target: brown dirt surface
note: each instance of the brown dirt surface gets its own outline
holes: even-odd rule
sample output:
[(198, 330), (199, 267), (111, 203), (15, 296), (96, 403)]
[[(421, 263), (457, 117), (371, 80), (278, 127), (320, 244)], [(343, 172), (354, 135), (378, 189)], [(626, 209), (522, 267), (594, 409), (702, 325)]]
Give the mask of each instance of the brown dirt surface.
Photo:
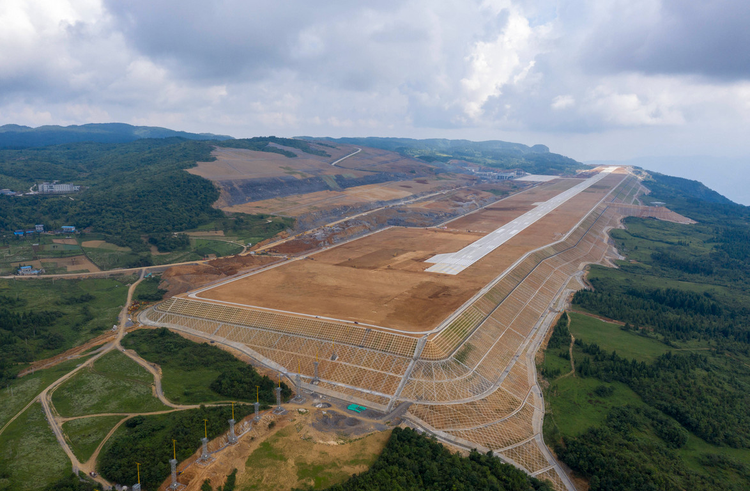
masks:
[(278, 177), (286, 175), (293, 175), (300, 177), (330, 171), (330, 162), (351, 152), (343, 150), (325, 148), (332, 157), (320, 157), (304, 153), (296, 158), (290, 158), (276, 153), (229, 148), (216, 147), (212, 153), (216, 160), (212, 162), (198, 162), (196, 167), (187, 170), (191, 173), (212, 180), (256, 179), (266, 177)]
[(312, 251), (325, 246), (331, 246), (354, 237), (375, 231), (394, 222), (412, 227), (427, 227), (436, 225), (453, 216), (460, 215), (490, 203), (496, 199), (493, 194), (474, 189), (461, 188), (447, 191), (436, 196), (432, 196), (405, 205), (380, 208), (364, 213), (355, 215), (351, 218), (337, 221), (331, 225), (315, 228), (286, 241), (268, 246), (266, 250), (271, 253), (295, 255)]
[(229, 212), (258, 213), (270, 213), (288, 216), (300, 216), (310, 212), (346, 206), (356, 206), (375, 202), (396, 200), (422, 194), (426, 194), (440, 190), (465, 185), (467, 181), (463, 179), (440, 180), (434, 179), (418, 179), (410, 181), (399, 181), (352, 187), (339, 192), (330, 190), (259, 201), (223, 208)]
[[(297, 158), (290, 158), (276, 153), (216, 147), (212, 153), (216, 160), (211, 162), (198, 162), (196, 167), (187, 170), (188, 172), (215, 181), (222, 191), (222, 195), (214, 206), (221, 208), (227, 208), (233, 205), (242, 206), (244, 201), (254, 201), (251, 191), (247, 191), (246, 185), (254, 180), (287, 177), (302, 179), (338, 175), (348, 178), (372, 177), (378, 173), (408, 173), (413, 172), (419, 175), (434, 175), (434, 167), (421, 161), (402, 156), (394, 152), (376, 149), (364, 148), (358, 153), (334, 166), (331, 163), (353, 152), (358, 148), (350, 145), (336, 145), (335, 148), (319, 147), (328, 153), (330, 157), (315, 156), (294, 149), (284, 148), (297, 154)], [(233, 211), (256, 213), (252, 208), (236, 208), (232, 207)], [(237, 193), (244, 195), (244, 199), (238, 197)], [(328, 184), (335, 188), (335, 184)]]
[(391, 228), (320, 252), (269, 270), (214, 287), (201, 293), (199, 298), (237, 303), (264, 308), (308, 314), (416, 332), (432, 329), (525, 253), (560, 239), (613, 187), (621, 181), (623, 175), (611, 175), (567, 202), (458, 275), (444, 275), (424, 272), (432, 264), (423, 262), (432, 255), (457, 251), (526, 211), (532, 203), (545, 200), (578, 182), (574, 180), (564, 180), (543, 184), (526, 192), (515, 195), (468, 216), (449, 223), (446, 229)]
[(35, 371), (41, 369), (49, 368), (82, 354), (91, 348), (101, 345), (114, 339), (117, 334), (113, 332), (108, 331), (80, 345), (70, 349), (64, 352), (49, 358), (33, 362), (30, 366), (19, 372), (18, 377), (21, 377), (27, 374)]
[(434, 167), (419, 160), (403, 156), (397, 153), (391, 151), (365, 147), (359, 147), (338, 145), (339, 148), (348, 148), (344, 155), (353, 152), (357, 148), (362, 148), (361, 152), (343, 161), (335, 166), (341, 169), (381, 172), (389, 172), (408, 173), (412, 171), (420, 174), (431, 173)]
[(77, 245), (77, 243), (76, 239), (70, 238), (69, 239), (65, 238), (67, 239), (52, 239), (53, 243), (59, 244), (72, 245)]
[[(43, 267), (41, 261), (42, 260), (33, 260), (29, 261), (23, 261), (11, 263), (13, 267), (17, 268), (24, 265), (29, 265), (36, 269), (42, 268)], [(45, 262), (49, 262), (46, 260), (45, 258)], [(53, 261), (48, 261), (51, 262)]]
[(207, 284), (236, 274), (240, 272), (267, 265), (280, 260), (280, 258), (269, 256), (248, 256), (232, 256), (213, 260), (200, 264), (174, 266), (168, 269), (162, 274), (160, 288), (167, 290), (166, 298), (198, 288)]
[[(247, 489), (280, 491), (312, 485), (317, 489), (330, 486), (348, 479), (351, 475), (365, 471), (373, 464), (383, 449), (390, 435), (390, 431), (377, 432), (355, 439), (342, 436), (334, 429), (327, 431), (317, 431), (312, 424), (325, 410), (307, 407), (301, 412), (291, 406), (288, 413), (281, 417), (264, 416), (259, 424), (254, 424), (252, 432), (240, 438), (238, 444), (226, 448), (214, 456), (214, 460), (206, 466), (191, 463), (195, 461), (197, 454), (179, 465), (178, 469), (183, 471), (178, 480), (187, 486), (186, 491), (198, 491), (204, 480), (209, 479), (214, 489), (224, 484), (227, 475), (237, 468), (237, 489)], [(168, 479), (159, 489), (164, 491), (169, 484)], [(272, 428), (268, 428), (270, 421), (276, 421)]]
[(62, 258), (46, 258), (42, 260), (46, 263), (55, 263), (59, 267), (65, 267), (68, 272), (82, 271), (95, 272), (99, 272), (102, 270), (99, 268), (84, 255), (77, 256), (74, 256)]

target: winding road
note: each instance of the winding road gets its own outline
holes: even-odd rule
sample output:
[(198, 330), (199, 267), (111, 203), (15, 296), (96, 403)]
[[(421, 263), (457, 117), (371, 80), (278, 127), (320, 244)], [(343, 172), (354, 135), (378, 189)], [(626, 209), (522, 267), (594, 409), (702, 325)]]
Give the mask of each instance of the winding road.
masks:
[[(137, 286), (144, 278), (146, 269), (142, 268), (137, 281), (129, 286), (127, 300), (120, 313), (118, 330), (114, 341), (104, 346), (96, 354), (74, 369), (61, 377), (48, 386), (19, 412), (0, 430), (0, 434), (16, 419), (34, 403), (40, 401), (47, 420), (59, 444), (71, 462), (74, 473), (79, 470), (88, 474), (95, 470), (97, 458), (104, 445), (121, 424), (131, 417), (141, 414), (162, 414), (176, 411), (199, 408), (199, 405), (177, 405), (168, 400), (164, 395), (161, 382), (161, 373), (158, 369), (131, 350), (126, 350), (121, 345), (128, 319), (128, 308), (131, 303), (134, 292)], [(58, 414), (51, 399), (55, 390), (82, 370), (93, 365), (100, 358), (113, 350), (119, 350), (151, 373), (154, 377), (155, 395), (162, 403), (172, 409), (163, 411), (144, 413), (117, 413), (93, 414), (77, 417), (63, 417)], [(61, 427), (63, 423), (71, 420), (103, 416), (119, 416), (124, 416), (109, 432), (89, 459), (85, 462), (80, 462), (72, 450)], [(95, 480), (106, 487), (113, 485), (98, 474)]]

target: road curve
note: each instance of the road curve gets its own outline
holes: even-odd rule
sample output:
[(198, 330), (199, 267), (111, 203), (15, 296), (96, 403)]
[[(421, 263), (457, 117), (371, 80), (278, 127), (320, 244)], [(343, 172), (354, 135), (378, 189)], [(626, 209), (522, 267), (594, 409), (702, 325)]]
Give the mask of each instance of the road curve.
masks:
[[(74, 471), (80, 470), (88, 473), (94, 470), (86, 468), (77, 458), (70, 447), (65, 437), (59, 417), (52, 403), (51, 398), (52, 394), (57, 388), (84, 368), (90, 366), (97, 360), (116, 347), (120, 345), (120, 341), (124, 333), (127, 320), (128, 308), (132, 300), (133, 294), (138, 284), (143, 280), (145, 273), (145, 269), (141, 269), (140, 278), (129, 287), (126, 302), (121, 311), (119, 317), (120, 322), (118, 332), (115, 341), (80, 365), (73, 370), (62, 376), (43, 390), (37, 398), (41, 403), (48, 422), (59, 444), (70, 460)], [(106, 487), (111, 486), (111, 484), (100, 476), (96, 476), (95, 480)]]

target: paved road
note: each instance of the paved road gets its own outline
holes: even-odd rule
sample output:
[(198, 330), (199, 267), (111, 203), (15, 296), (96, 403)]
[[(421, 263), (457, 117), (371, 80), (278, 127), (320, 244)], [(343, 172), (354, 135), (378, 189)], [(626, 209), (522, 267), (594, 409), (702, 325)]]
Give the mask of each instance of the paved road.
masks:
[(360, 148), (359, 147), (356, 151), (341, 158), (330, 164), (333, 166), (346, 159), (361, 152), (362, 149)]

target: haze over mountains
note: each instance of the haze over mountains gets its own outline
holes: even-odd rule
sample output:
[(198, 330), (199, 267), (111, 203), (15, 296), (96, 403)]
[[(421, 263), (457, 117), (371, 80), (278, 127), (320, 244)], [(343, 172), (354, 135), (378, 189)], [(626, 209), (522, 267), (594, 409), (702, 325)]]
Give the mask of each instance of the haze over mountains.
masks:
[(704, 156), (649, 156), (620, 161), (610, 160), (602, 160), (586, 161), (585, 163), (594, 165), (607, 164), (605, 165), (618, 164), (631, 165), (666, 174), (700, 181), (710, 188), (718, 191), (736, 203), (750, 205), (750, 175), (747, 171), (750, 159), (746, 158), (739, 158)]
[(15, 124), (7, 124), (0, 127), (0, 148), (11, 148), (32, 147), (81, 142), (114, 143), (125, 143), (146, 138), (158, 138), (179, 137), (191, 140), (225, 140), (233, 138), (225, 135), (217, 135), (209, 133), (202, 133), (198, 134), (158, 127), (142, 126), (135, 126), (123, 123), (93, 123), (89, 124), (65, 126), (51, 125), (34, 128)]
[[(302, 136), (297, 138), (365, 146), (395, 151), (429, 160), (446, 160), (463, 156), (475, 162), (492, 161), (508, 166), (514, 164), (535, 164), (563, 168), (577, 162), (571, 158), (551, 152), (544, 144), (528, 145), (497, 140), (477, 141), (437, 138), (425, 139), (366, 137), (347, 137), (339, 138)], [(13, 124), (0, 125), (0, 148), (23, 148), (84, 142), (111, 143), (125, 143), (141, 139), (174, 137), (204, 141), (211, 140), (222, 141), (234, 139), (233, 136), (209, 133), (195, 133), (151, 126), (136, 126), (124, 123), (90, 123), (70, 126), (48, 125), (35, 127)], [(698, 180), (735, 202), (750, 206), (750, 174), (744, 172), (748, 164), (747, 159), (704, 156), (651, 156), (622, 160), (593, 160), (583, 162), (590, 165), (613, 164), (631, 165), (666, 174)]]

